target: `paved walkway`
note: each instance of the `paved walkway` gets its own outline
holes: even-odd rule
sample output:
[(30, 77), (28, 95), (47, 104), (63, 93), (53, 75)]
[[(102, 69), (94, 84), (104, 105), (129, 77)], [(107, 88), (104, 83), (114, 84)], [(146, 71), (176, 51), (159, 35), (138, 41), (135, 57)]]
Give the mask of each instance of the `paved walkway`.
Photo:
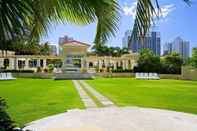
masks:
[[(97, 104), (94, 101), (87, 93), (87, 91), (93, 96), (105, 107), (115, 107), (115, 104), (107, 98), (99, 93), (97, 91), (84, 81), (82, 80), (73, 80), (74, 85), (78, 92), (86, 108), (97, 108)], [(84, 89), (85, 87), (85, 91)]]
[(30, 123), (30, 125), (25, 128), (34, 131), (197, 131), (197, 116), (195, 115), (164, 110), (133, 107), (117, 108), (119, 107), (110, 107), (106, 108), (95, 108), (83, 110), (71, 110), (66, 113), (61, 114), (43, 119)]
[(96, 90), (84, 81), (82, 80), (79, 81), (84, 88), (86, 88), (86, 90), (88, 90), (92, 95), (96, 97), (99, 102), (100, 100), (100, 103), (103, 103), (101, 104), (105, 106), (103, 107), (115, 107), (115, 104), (106, 97), (97, 92)]
[(86, 108), (96, 108), (97, 106), (94, 102), (84, 90), (81, 86), (77, 80), (73, 80), (73, 83), (80, 96), (80, 97)]

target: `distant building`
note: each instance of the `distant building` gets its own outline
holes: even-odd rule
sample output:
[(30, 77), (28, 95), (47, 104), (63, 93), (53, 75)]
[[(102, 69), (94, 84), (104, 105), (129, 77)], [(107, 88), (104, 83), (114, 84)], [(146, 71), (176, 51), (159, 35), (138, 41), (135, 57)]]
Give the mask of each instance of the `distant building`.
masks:
[(131, 30), (127, 30), (124, 35), (124, 36), (122, 40), (122, 47), (124, 48), (128, 48), (128, 46), (129, 40), (132, 34), (132, 31)]
[(59, 54), (63, 53), (61, 52), (61, 48), (60, 47), (66, 42), (74, 40), (73, 38), (66, 35), (64, 37), (60, 37), (59, 40), (58, 44), (59, 46)]
[(169, 43), (165, 43), (163, 47), (163, 54), (164, 56), (170, 54), (172, 51), (172, 43), (168, 42)]
[(158, 32), (153, 32), (155, 31), (151, 32), (146, 36), (144, 38), (138, 37), (138, 39), (136, 40), (131, 41), (129, 49), (133, 51), (135, 54), (135, 52), (139, 52), (140, 50), (144, 48), (149, 49), (156, 55), (160, 56), (161, 52), (161, 42), (160, 33)]
[(175, 38), (173, 42), (165, 44), (164, 47), (164, 55), (169, 54), (173, 52), (175, 52), (179, 54), (180, 54), (180, 56), (184, 59), (185, 59), (189, 58), (190, 52), (190, 43), (188, 41), (184, 41), (181, 37), (176, 37), (178, 38)]
[(65, 67), (69, 67), (66, 69), (70, 69), (71, 72), (76, 70), (75, 66), (76, 67), (78, 68), (81, 73), (88, 72), (106, 72), (110, 71), (107, 69), (111, 68), (115, 70), (121, 68), (124, 70), (129, 70), (134, 68), (137, 63), (139, 56), (137, 53), (133, 53), (125, 54), (119, 57), (105, 56), (99, 56), (94, 54), (90, 55), (87, 55), (88, 51), (88, 49), (90, 46), (89, 44), (74, 40), (73, 41), (69, 41), (62, 44), (62, 49), (63, 55), (59, 56), (47, 55), (18, 55), (11, 51), (8, 51), (6, 56), (2, 53), (1, 49), (0, 51), (0, 69), (17, 70), (32, 70), (37, 71), (37, 68), (40, 67), (43, 69), (47, 69), (50, 63), (50, 61), (55, 60), (59, 60), (63, 63), (62, 70), (63, 71), (64, 71)]
[(60, 37), (59, 40), (59, 45), (62, 45), (66, 42), (73, 40), (73, 38), (66, 35), (64, 37)]
[(50, 55), (55, 56), (57, 55), (57, 46), (55, 45), (49, 45), (50, 49)]

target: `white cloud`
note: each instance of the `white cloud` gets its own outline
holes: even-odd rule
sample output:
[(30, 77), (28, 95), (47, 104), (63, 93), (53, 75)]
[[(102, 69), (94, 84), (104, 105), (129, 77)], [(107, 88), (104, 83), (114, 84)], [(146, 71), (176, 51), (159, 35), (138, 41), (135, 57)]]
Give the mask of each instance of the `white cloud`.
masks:
[[(130, 7), (128, 4), (125, 4), (123, 7), (123, 11), (124, 15), (128, 16), (132, 16), (134, 20), (136, 14), (137, 2), (133, 2)], [(175, 11), (175, 5), (171, 4), (167, 5), (164, 5), (160, 7), (161, 13), (160, 14), (160, 18), (166, 18), (174, 9)]]
[(166, 18), (173, 10), (175, 10), (176, 7), (174, 6), (176, 5), (171, 4), (167, 5), (161, 6), (161, 16), (162, 18)]
[(136, 12), (137, 2), (133, 2), (131, 6), (128, 6), (126, 3), (124, 7), (123, 5), (123, 9), (124, 15), (128, 16), (132, 16), (134, 18), (136, 14)]

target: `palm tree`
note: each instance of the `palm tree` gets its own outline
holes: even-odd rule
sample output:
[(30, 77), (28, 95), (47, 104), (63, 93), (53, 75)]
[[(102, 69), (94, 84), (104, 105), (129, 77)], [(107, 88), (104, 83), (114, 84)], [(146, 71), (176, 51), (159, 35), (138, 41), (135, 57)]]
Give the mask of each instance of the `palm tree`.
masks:
[(118, 28), (119, 10), (119, 6), (116, 0), (58, 0), (0, 0), (0, 40), (3, 44), (5, 41), (13, 39), (16, 36), (22, 36), (25, 34), (31, 34), (32, 37), (39, 37), (45, 33), (47, 33), (49, 25), (53, 22), (60, 23), (68, 22), (69, 23), (73, 23), (81, 25), (88, 24), (93, 22), (97, 22), (97, 31), (95, 39), (95, 44), (99, 45), (103, 43), (110, 37), (115, 34)]
[[(137, 4), (136, 15), (134, 22), (133, 30), (131, 39), (129, 40), (135, 39), (139, 36), (142, 36), (142, 38), (146, 35), (151, 25), (154, 24), (154, 17), (156, 16), (158, 18), (161, 12), (160, 9), (158, 0), (137, 0)], [(182, 0), (184, 1), (188, 4), (190, 5), (191, 1), (189, 0)], [(131, 43), (130, 41), (129, 43)]]

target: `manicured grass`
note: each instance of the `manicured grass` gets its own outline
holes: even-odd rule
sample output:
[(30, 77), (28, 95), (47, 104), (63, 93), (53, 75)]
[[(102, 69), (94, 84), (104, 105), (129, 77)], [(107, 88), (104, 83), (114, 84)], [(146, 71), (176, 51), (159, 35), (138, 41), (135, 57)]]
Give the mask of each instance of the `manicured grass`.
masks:
[(52, 80), (36, 79), (18, 79), (15, 81), (0, 81), (0, 97), (4, 98), (9, 106), (8, 111), (10, 115), (20, 126), (27, 123), (41, 118), (59, 113), (65, 112), (66, 110), (74, 108), (84, 108), (84, 106), (80, 99), (80, 98), (72, 83), (72, 81), (56, 81)]
[(97, 90), (109, 98), (115, 103), (120, 106), (134, 106), (147, 107), (165, 109), (191, 113), (197, 114), (197, 82), (192, 81), (172, 80), (138, 80), (130, 78), (105, 78), (101, 79), (92, 80), (86, 81)]

